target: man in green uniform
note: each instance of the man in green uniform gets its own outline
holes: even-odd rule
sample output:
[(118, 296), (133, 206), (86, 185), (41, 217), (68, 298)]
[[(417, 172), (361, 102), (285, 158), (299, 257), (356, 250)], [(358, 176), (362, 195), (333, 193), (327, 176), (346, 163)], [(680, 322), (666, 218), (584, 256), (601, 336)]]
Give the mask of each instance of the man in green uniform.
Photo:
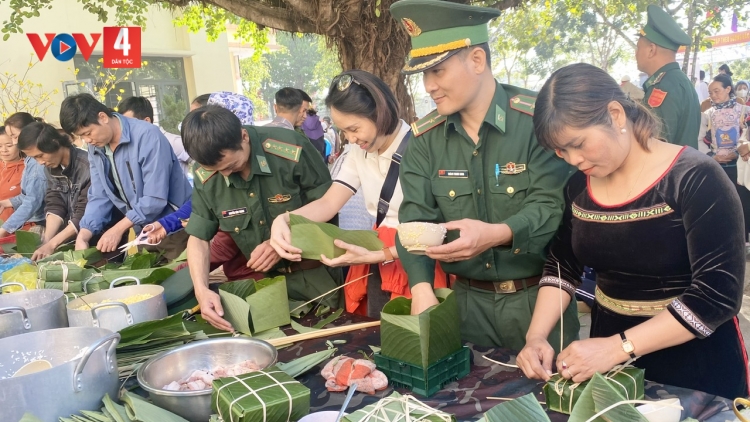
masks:
[(635, 53), (638, 69), (650, 75), (643, 86), (645, 93), (643, 104), (661, 118), (663, 124), (661, 137), (671, 143), (691, 146), (697, 149), (700, 123), (700, 104), (695, 88), (676, 61), (676, 53), (680, 46), (690, 44), (692, 40), (679, 26), (674, 19), (658, 6), (650, 5), (647, 10), (648, 18), (646, 26), (640, 31)]
[[(398, 252), (408, 276), (413, 298), (412, 313), (417, 314), (438, 303), (430, 283), (433, 278), (435, 260), (439, 260), (445, 272), (458, 276), (453, 287), (458, 300), (463, 339), (479, 345), (522, 349), (536, 299), (545, 258), (544, 250), (560, 224), (564, 207), (563, 190), (573, 168), (539, 145), (534, 135), (532, 119), (536, 92), (497, 83), (491, 73), (487, 22), (499, 15), (498, 10), (430, 0), (401, 0), (390, 7), (393, 16), (404, 25), (412, 40), (411, 57), (404, 69), (404, 73), (424, 72), (424, 86), (437, 105), (437, 109), (412, 125), (413, 135), (402, 160), (400, 178), (404, 199), (398, 216), (401, 223), (416, 221), (443, 223), (448, 230), (447, 244), (427, 249), (426, 256), (410, 254), (396, 241)], [(579, 326), (574, 302), (567, 310), (564, 320), (566, 345), (576, 338)], [(550, 343), (560, 345), (558, 328), (550, 337)]]
[[(217, 328), (232, 330), (231, 325), (224, 319), (219, 295), (208, 288), (209, 258), (209, 242), (219, 229), (231, 234), (238, 247), (248, 259), (248, 267), (271, 276), (286, 275), (289, 298), (297, 300), (310, 300), (342, 284), (340, 270), (323, 266), (319, 261), (305, 260), (293, 263), (282, 261), (270, 245), (270, 224), (279, 214), (296, 209), (323, 196), (332, 183), (326, 167), (315, 148), (300, 134), (283, 128), (242, 126), (239, 119), (229, 110), (216, 106), (206, 106), (190, 112), (182, 124), (182, 139), (188, 154), (195, 160), (192, 211), (186, 230), (190, 236), (187, 249), (190, 273), (203, 317)], [(340, 295), (337, 291), (320, 301), (332, 307), (340, 307)]]

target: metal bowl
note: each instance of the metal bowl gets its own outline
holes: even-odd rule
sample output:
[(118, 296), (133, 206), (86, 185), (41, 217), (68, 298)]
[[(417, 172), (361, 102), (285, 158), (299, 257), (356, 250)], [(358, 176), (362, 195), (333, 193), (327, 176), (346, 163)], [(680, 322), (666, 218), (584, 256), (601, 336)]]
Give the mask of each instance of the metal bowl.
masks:
[(211, 389), (195, 391), (172, 391), (163, 389), (164, 386), (188, 376), (195, 370), (210, 369), (220, 366), (233, 365), (248, 360), (253, 360), (262, 370), (273, 365), (277, 362), (277, 349), (263, 340), (238, 337), (236, 338), (221, 338), (198, 341), (161, 353), (151, 358), (138, 370), (137, 379), (141, 387), (148, 392), (154, 404), (194, 422), (206, 422), (212, 413), (211, 406)]

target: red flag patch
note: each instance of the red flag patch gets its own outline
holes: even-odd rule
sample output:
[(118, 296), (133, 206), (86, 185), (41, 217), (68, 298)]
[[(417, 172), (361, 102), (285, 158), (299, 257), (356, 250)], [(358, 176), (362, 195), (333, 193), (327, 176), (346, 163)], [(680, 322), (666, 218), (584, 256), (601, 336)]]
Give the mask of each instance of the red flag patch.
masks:
[(661, 106), (663, 102), (667, 95), (667, 92), (656, 88), (651, 92), (647, 102), (650, 107), (655, 108)]

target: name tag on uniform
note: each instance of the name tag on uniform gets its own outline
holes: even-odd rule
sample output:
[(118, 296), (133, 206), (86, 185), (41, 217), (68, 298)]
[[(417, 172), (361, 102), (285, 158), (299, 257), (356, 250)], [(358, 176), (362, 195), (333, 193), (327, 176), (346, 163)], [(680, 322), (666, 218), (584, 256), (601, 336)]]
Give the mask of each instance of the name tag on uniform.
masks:
[(222, 218), (228, 218), (240, 215), (244, 215), (247, 214), (247, 209), (248, 208), (244, 207), (243, 208), (239, 208), (230, 210), (226, 210), (221, 212), (222, 216)]
[(469, 171), (467, 170), (439, 170), (438, 173), (438, 177), (441, 178), (468, 178), (469, 176)]

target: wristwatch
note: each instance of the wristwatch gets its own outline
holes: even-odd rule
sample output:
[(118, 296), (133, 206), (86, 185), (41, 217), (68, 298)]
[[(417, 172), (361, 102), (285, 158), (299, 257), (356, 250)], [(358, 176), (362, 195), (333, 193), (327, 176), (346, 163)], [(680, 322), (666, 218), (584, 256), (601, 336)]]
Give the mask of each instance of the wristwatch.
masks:
[(392, 253), (391, 252), (389, 247), (385, 247), (382, 251), (384, 252), (385, 257), (385, 261), (382, 262), (382, 265), (385, 265), (394, 262), (395, 260)]
[(626, 338), (625, 334), (624, 332), (620, 332), (619, 334), (622, 340), (621, 346), (623, 351), (628, 354), (629, 354), (632, 359), (636, 359), (637, 356), (636, 356), (634, 352), (635, 348), (632, 342)]

